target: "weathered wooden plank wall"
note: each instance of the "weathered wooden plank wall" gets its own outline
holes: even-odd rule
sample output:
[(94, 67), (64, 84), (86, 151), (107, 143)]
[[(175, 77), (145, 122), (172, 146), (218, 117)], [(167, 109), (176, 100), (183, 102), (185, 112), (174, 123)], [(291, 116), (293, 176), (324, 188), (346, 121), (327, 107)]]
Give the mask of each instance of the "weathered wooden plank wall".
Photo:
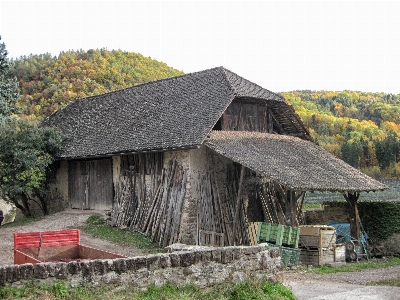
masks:
[[(252, 244), (251, 225), (255, 222), (268, 222), (296, 226), (302, 223), (303, 216), (301, 210), (302, 203), (304, 199), (304, 193), (287, 190), (281, 185), (256, 174), (245, 167), (243, 183), (241, 183), (240, 176), (242, 166), (208, 149), (207, 154), (207, 167), (204, 172), (199, 173), (195, 186), (195, 193), (198, 197), (198, 231), (214, 232), (224, 235), (224, 245), (248, 245)], [(241, 184), (242, 188), (241, 194), (238, 199), (238, 192)], [(198, 242), (200, 243), (202, 237), (198, 234)]]
[(221, 129), (229, 131), (243, 131), (266, 132), (271, 133), (274, 131), (280, 132), (281, 130), (267, 104), (259, 101), (255, 102), (255, 101), (241, 99), (240, 101), (233, 101), (223, 114), (221, 122)]
[(182, 204), (186, 193), (187, 171), (184, 169), (177, 156), (172, 155), (168, 161), (164, 161), (164, 153), (147, 153), (145, 154), (140, 154), (121, 156), (118, 181), (114, 183), (115, 191), (114, 204), (112, 212), (112, 221), (115, 226), (127, 227), (131, 230), (135, 230), (151, 236), (154, 241), (158, 242), (160, 246), (165, 246), (169, 244), (177, 242), (179, 239), (182, 209)]

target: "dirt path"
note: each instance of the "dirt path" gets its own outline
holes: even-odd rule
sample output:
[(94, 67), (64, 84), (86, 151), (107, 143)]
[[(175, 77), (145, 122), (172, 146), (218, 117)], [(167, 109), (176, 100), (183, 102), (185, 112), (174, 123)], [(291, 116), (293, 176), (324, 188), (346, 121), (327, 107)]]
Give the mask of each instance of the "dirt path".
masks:
[[(62, 230), (63, 229), (74, 229), (83, 226), (88, 218), (92, 215), (96, 214), (105, 217), (104, 211), (66, 209), (67, 210), (48, 216), (42, 220), (30, 223), (25, 225), (13, 227), (7, 225), (0, 227), (0, 266), (13, 264), (13, 233), (16, 231), (22, 232), (35, 231)], [(107, 250), (116, 253), (128, 256), (134, 256), (143, 254), (143, 251), (133, 246), (123, 246), (110, 243), (110, 242), (95, 238), (81, 231), (81, 244), (103, 250)]]
[(375, 269), (368, 269), (358, 272), (351, 272), (331, 274), (315, 274), (302, 271), (291, 271), (285, 272), (284, 280), (284, 284), (289, 287), (299, 300), (360, 300), (368, 299), (369, 300), (385, 300), (400, 299), (400, 287), (380, 286), (374, 286), (372, 282), (389, 279), (395, 279), (400, 277), (400, 265), (390, 267)]

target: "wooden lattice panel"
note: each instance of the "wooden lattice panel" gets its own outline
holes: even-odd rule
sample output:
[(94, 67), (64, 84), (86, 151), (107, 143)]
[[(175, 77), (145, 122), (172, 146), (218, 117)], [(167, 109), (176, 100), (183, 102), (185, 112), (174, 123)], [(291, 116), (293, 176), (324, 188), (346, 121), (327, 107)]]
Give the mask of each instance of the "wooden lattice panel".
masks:
[(247, 227), (248, 237), (249, 237), (250, 245), (251, 246), (257, 245), (257, 232), (259, 224), (259, 222), (249, 222)]

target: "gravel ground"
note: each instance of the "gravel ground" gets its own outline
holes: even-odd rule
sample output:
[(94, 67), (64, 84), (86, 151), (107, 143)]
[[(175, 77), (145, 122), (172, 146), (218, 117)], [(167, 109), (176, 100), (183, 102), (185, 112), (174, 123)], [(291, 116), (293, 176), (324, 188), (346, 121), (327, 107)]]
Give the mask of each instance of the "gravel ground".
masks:
[[(354, 299), (361, 300), (375, 300), (373, 299), (385, 300), (400, 299), (400, 287), (378, 286), (373, 286), (372, 283), (380, 280), (400, 277), (400, 265), (390, 267), (377, 269), (369, 269), (359, 272), (328, 274), (316, 274), (300, 270), (293, 270), (285, 271), (284, 276), (284, 285), (290, 288), (295, 295), (300, 300), (350, 300)], [(106, 212), (100, 211), (94, 211), (66, 209), (68, 210), (48, 216), (44, 219), (24, 225), (15, 227), (6, 226), (0, 227), (0, 266), (13, 264), (13, 233), (16, 231), (22, 232), (33, 231), (42, 231), (68, 229), (78, 228), (84, 225), (89, 216), (96, 214), (104, 217)], [(113, 244), (106, 241), (95, 238), (81, 231), (81, 244), (108, 251), (128, 256), (135, 256), (144, 254), (142, 250), (132, 246), (122, 246)]]
[(316, 274), (303, 271), (286, 271), (284, 277), (284, 285), (290, 288), (299, 300), (350, 300), (354, 299), (361, 300), (367, 299), (370, 300), (385, 300), (400, 299), (400, 287), (380, 286), (373, 286), (374, 282), (387, 279), (395, 279), (400, 277), (400, 265), (376, 269), (368, 269), (357, 272), (350, 272), (330, 274)]
[[(105, 212), (101, 211), (68, 209), (62, 212), (56, 213), (38, 221), (29, 223), (25, 225), (12, 227), (7, 225), (0, 227), (0, 266), (13, 264), (13, 233), (16, 231), (20, 232), (60, 230), (67, 229), (74, 229), (83, 226), (88, 218), (92, 215), (96, 214), (105, 217)], [(135, 256), (143, 254), (142, 250), (133, 246), (123, 246), (114, 244), (91, 236), (82, 231), (81, 232), (81, 244), (87, 246), (109, 251), (127, 256)]]

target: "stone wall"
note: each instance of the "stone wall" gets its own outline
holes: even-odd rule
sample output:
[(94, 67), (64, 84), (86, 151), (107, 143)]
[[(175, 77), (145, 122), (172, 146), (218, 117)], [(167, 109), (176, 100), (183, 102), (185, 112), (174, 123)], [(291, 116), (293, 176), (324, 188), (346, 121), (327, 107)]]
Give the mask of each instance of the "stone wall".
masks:
[(209, 286), (226, 280), (239, 281), (246, 279), (250, 276), (276, 281), (281, 279), (281, 259), (279, 255), (279, 248), (268, 248), (263, 245), (249, 247), (243, 246), (218, 248), (204, 247), (194, 247), (190, 250), (110, 260), (96, 260), (77, 262), (67, 262), (14, 265), (0, 267), (0, 286), (8, 284), (15, 286), (22, 286), (30, 282), (51, 284), (58, 280), (66, 281), (70, 286), (78, 286), (84, 284), (94, 285), (101, 284), (127, 284), (141, 287), (145, 287), (154, 284), (158, 286), (170, 282), (182, 285), (190, 283), (202, 287)]

